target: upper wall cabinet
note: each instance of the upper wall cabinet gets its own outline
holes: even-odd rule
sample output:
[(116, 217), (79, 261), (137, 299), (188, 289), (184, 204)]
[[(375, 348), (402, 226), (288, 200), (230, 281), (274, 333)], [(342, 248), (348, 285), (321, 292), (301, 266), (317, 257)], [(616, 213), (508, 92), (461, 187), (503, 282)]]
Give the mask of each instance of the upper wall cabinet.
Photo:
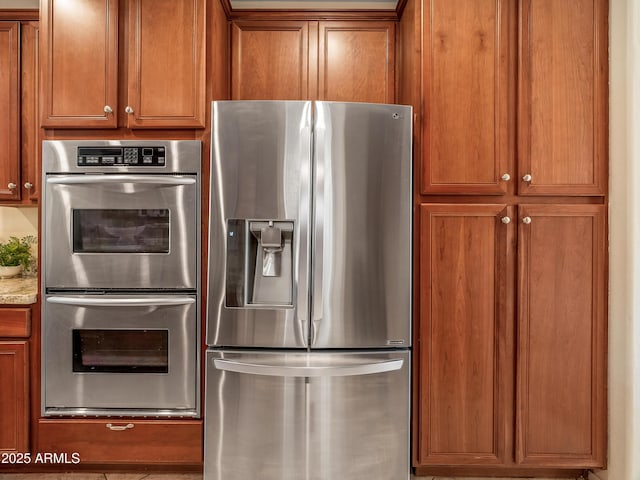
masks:
[(395, 103), (395, 24), (391, 22), (348, 22), (319, 22), (318, 75), (318, 96), (320, 100), (378, 103)]
[(247, 100), (265, 99), (300, 100), (309, 98), (308, 72), (309, 68), (309, 27), (307, 21), (295, 22), (235, 22), (232, 27), (232, 98)]
[(0, 172), (0, 200), (19, 200), (20, 156), (20, 112), (19, 108), (20, 94), (19, 76), (20, 72), (20, 51), (19, 44), (20, 23), (16, 21), (2, 21), (0, 25)]
[[(38, 126), (38, 22), (26, 20), (16, 21), (0, 21), (0, 201), (13, 204), (18, 203), (29, 205), (37, 202), (39, 193), (39, 150), (40, 130)], [(34, 18), (34, 14), (25, 16)]]
[[(49, 0), (42, 3), (41, 13), (43, 42), (42, 115), (42, 126), (49, 128), (114, 128), (121, 126), (132, 128), (202, 128), (205, 123), (205, 63), (205, 0), (131, 0), (127, 2), (115, 0)], [(123, 17), (128, 30), (119, 36), (119, 8), (129, 7)], [(125, 75), (119, 75), (119, 67), (124, 70)], [(125, 44), (118, 49), (119, 39)]]
[(422, 194), (505, 194), (508, 182), (513, 175), (513, 142), (509, 142), (512, 123), (509, 119), (510, 98), (514, 98), (513, 82), (509, 83), (509, 72), (512, 65), (509, 49), (509, 36), (515, 10), (510, 0), (434, 0), (424, 3), (423, 62), (424, 121), (422, 177)]
[(381, 103), (393, 103), (395, 98), (395, 22), (379, 21), (365, 21), (361, 22), (341, 21), (330, 22), (255, 20), (251, 21), (234, 21), (232, 29), (232, 79), (231, 98), (237, 100), (267, 99), (272, 100), (324, 100)]
[(562, 1), (540, 0), (521, 0), (519, 22), (520, 41), (519, 64), (519, 110), (518, 121), (519, 193), (530, 195), (602, 195), (606, 192), (607, 172), (607, 111), (608, 17), (606, 0), (582, 0)]

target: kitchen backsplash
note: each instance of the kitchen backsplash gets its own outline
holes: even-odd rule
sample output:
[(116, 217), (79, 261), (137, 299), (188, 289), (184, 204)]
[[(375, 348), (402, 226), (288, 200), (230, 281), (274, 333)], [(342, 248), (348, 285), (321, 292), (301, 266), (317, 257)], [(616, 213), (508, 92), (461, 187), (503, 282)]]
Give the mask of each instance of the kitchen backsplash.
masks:
[(11, 236), (21, 237), (29, 235), (37, 236), (38, 230), (38, 209), (35, 207), (0, 207), (0, 241), (5, 241)]

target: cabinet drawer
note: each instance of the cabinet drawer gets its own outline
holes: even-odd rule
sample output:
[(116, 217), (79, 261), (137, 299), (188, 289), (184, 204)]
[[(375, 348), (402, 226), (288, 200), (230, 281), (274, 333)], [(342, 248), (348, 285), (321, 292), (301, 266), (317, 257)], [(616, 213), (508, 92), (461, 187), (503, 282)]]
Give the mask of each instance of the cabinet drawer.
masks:
[(157, 420), (115, 419), (89, 420), (77, 419), (40, 419), (37, 452), (59, 452), (78, 453), (81, 463), (106, 464), (198, 464), (202, 462), (203, 448), (203, 432), (201, 420)]
[(31, 308), (0, 308), (0, 337), (29, 337), (31, 332)]

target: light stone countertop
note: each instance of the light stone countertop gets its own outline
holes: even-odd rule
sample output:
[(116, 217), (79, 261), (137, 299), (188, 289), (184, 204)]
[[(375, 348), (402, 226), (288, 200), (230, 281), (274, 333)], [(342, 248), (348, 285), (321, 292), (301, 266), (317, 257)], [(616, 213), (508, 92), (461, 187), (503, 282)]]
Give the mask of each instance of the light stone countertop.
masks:
[(37, 276), (27, 277), (18, 276), (16, 277), (5, 279), (0, 279), (0, 304), (15, 304), (19, 305), (32, 304), (37, 302)]

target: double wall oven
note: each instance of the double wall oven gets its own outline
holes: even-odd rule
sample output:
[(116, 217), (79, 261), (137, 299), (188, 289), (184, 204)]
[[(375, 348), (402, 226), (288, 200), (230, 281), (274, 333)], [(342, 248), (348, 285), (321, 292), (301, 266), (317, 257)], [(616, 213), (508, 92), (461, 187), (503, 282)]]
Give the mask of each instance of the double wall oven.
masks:
[(42, 290), (42, 349), (43, 369), (42, 412), (44, 416), (73, 415), (167, 416), (199, 417), (200, 273), (200, 200), (201, 143), (197, 141), (43, 141)]

